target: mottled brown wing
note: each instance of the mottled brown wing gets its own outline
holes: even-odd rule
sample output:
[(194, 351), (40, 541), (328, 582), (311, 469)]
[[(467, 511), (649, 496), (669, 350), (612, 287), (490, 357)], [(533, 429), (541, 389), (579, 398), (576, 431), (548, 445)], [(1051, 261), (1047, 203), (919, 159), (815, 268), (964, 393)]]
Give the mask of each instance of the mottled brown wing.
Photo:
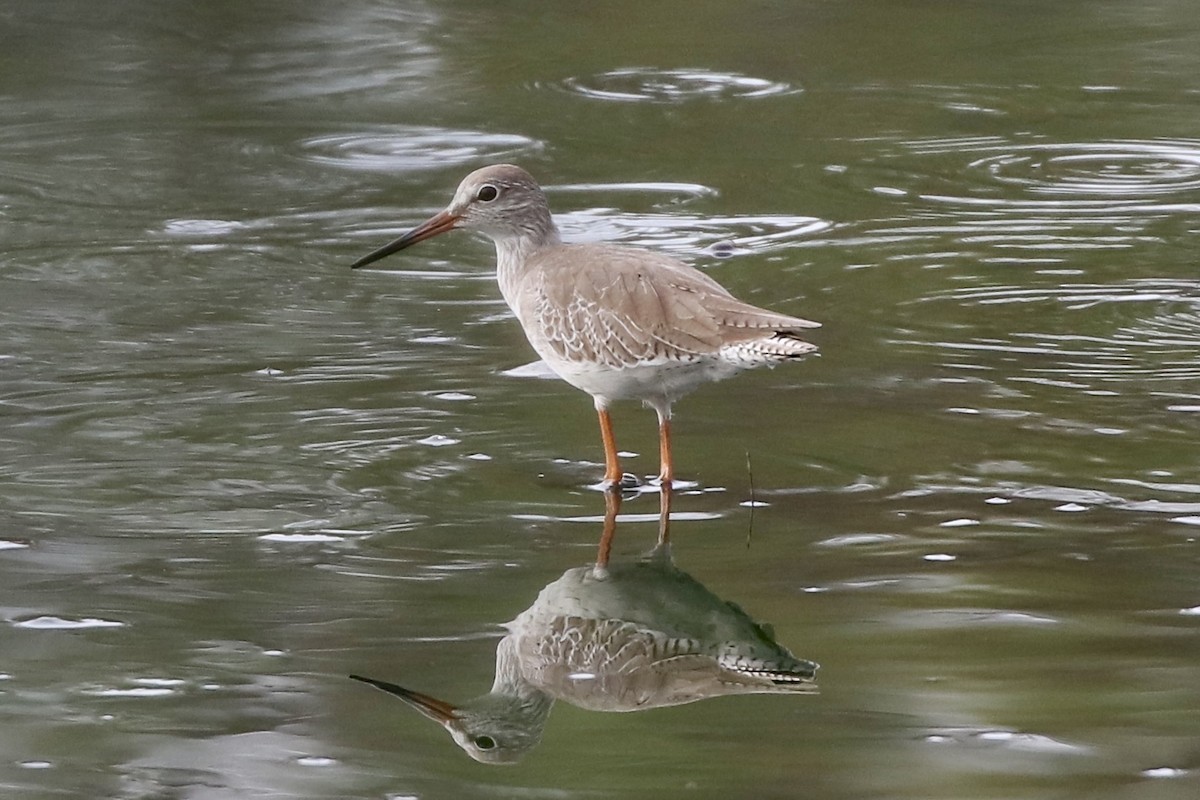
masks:
[(817, 324), (756, 308), (740, 301), (704, 273), (668, 257), (638, 249), (596, 245), (569, 245), (541, 251), (528, 263), (522, 309), (544, 344), (561, 358), (573, 361), (591, 361), (610, 366), (626, 366), (662, 358), (685, 359), (715, 354), (722, 345), (760, 336), (769, 331), (813, 327)]

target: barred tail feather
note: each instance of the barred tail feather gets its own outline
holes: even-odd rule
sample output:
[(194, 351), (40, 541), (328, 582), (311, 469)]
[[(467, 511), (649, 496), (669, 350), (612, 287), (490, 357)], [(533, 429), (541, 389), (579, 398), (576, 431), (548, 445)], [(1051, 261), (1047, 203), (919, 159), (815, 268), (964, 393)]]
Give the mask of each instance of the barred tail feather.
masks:
[(809, 355), (817, 350), (817, 346), (800, 338), (791, 331), (776, 331), (767, 336), (726, 344), (721, 349), (721, 355), (726, 360), (749, 366), (755, 366), (763, 364), (772, 364)]

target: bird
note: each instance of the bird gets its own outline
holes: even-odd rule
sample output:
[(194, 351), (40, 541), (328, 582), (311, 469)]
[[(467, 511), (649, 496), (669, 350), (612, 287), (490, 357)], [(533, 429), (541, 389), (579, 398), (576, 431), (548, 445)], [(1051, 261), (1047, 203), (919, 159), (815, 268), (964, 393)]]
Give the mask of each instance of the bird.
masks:
[(484, 234), (495, 243), (499, 291), (521, 325), (531, 346), (550, 369), (567, 383), (591, 395), (598, 418), (606, 463), (601, 488), (622, 486), (623, 477), (609, 409), (614, 401), (637, 400), (656, 411), (659, 429), (660, 485), (674, 480), (670, 425), (674, 402), (706, 383), (725, 379), (745, 369), (799, 359), (816, 351), (818, 346), (801, 338), (801, 331), (821, 326), (816, 322), (760, 308), (739, 300), (709, 275), (670, 256), (643, 248), (601, 243), (564, 243), (541, 186), (524, 168), (506, 163), (479, 168), (463, 178), (447, 207), (403, 235), (352, 263), (355, 270), (437, 235), (459, 228)]
[[(532, 605), (504, 626), (505, 634), (497, 645), (494, 683), (488, 692), (457, 705), (383, 680), (356, 675), (348, 676), (388, 693), (444, 727), (460, 747), (475, 760), (491, 764), (514, 764), (539, 744), (554, 702), (560, 700), (590, 711), (632, 712), (685, 704), (716, 697), (745, 694), (806, 695), (816, 694), (818, 663), (798, 657), (777, 641), (770, 625), (754, 621), (741, 607), (720, 597), (674, 564), (668, 536), (669, 500), (661, 499), (659, 541), (651, 551), (636, 559), (609, 560), (605, 542), (613, 538), (621, 500), (620, 492), (606, 492), (606, 513), (597, 563), (571, 568), (541, 590)], [(671, 489), (665, 486), (660, 498), (668, 497)]]

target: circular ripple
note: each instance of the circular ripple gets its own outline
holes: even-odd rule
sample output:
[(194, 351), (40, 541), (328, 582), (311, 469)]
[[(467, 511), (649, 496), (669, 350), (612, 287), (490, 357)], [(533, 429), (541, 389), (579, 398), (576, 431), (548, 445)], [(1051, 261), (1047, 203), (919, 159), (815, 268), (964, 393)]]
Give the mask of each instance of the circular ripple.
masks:
[(1059, 196), (1146, 197), (1200, 189), (1200, 142), (1127, 141), (1030, 145), (1009, 153), (987, 156), (970, 163), (968, 168), (984, 171), (998, 182), (1021, 187), (1034, 194)]
[(724, 73), (701, 69), (681, 69), (625, 68), (583, 78), (568, 78), (561, 83), (567, 89), (592, 99), (626, 102), (678, 103), (700, 99), (709, 100), (725, 100), (767, 97), (798, 93), (802, 89), (789, 84), (732, 73)]
[(772, 253), (805, 245), (816, 235), (833, 227), (829, 221), (813, 217), (782, 215), (710, 216), (660, 213), (632, 214), (609, 209), (594, 209), (557, 215), (567, 237), (575, 241), (588, 240), (607, 241), (645, 247), (691, 257), (704, 251), (720, 257), (752, 253)]
[(937, 138), (898, 142), (875, 157), (844, 167), (835, 164), (825, 169), (831, 180), (880, 197), (888, 209), (921, 207), (921, 213), (884, 218), (865, 234), (894, 249), (913, 242), (927, 252), (930, 241), (937, 241), (941, 252), (968, 254), (982, 263), (1051, 266), (1067, 259), (1071, 251), (1126, 250), (1151, 241), (1167, 243), (1186, 241), (1189, 221), (1200, 211), (1200, 139), (1127, 140), (1057, 143), (1034, 137), (1009, 138), (990, 136)]
[(1094, 142), (1013, 142), (997, 138), (955, 138), (905, 142), (906, 157), (916, 156), (948, 160), (969, 159), (957, 168), (950, 162), (937, 170), (948, 177), (949, 186), (915, 193), (931, 200), (1022, 209), (1031, 202), (1066, 210), (1117, 201), (1152, 201), (1168, 196), (1200, 190), (1200, 140), (1110, 140)]
[(346, 169), (377, 171), (416, 170), (433, 169), (483, 160), (500, 161), (541, 149), (538, 141), (517, 135), (423, 127), (408, 127), (373, 133), (344, 133), (319, 136), (301, 142), (307, 159), (319, 163)]
[(1003, 337), (979, 337), (963, 340), (922, 343), (979, 362), (987, 362), (989, 353), (1010, 366), (1014, 357), (1023, 365), (1012, 380), (1091, 390), (1110, 383), (1131, 382), (1145, 386), (1174, 383), (1190, 386), (1200, 377), (1200, 284), (1192, 280), (1157, 278), (1130, 280), (1113, 284), (1078, 283), (1041, 286), (998, 286), (959, 290), (924, 298), (918, 302), (954, 302), (973, 314), (983, 307), (1017, 306), (1027, 309), (1022, 315), (1046, 321), (1062, 320), (1050, 330), (1015, 331)]

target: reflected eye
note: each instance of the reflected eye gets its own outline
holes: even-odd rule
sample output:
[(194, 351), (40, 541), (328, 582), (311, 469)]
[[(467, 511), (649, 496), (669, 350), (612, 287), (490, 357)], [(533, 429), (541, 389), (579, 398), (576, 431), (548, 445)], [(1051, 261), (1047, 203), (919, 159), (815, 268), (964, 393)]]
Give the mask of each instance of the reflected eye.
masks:
[(500, 192), (495, 185), (488, 184), (481, 187), (478, 191), (476, 196), (479, 201), (488, 202), (495, 200)]
[(480, 750), (489, 750), (496, 747), (496, 743), (494, 739), (485, 735), (481, 735), (474, 738), (473, 742)]

